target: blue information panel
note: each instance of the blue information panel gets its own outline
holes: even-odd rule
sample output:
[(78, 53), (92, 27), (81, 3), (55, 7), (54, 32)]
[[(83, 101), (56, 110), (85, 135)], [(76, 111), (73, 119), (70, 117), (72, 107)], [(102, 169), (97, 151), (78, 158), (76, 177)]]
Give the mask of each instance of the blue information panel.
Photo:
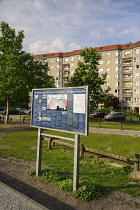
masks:
[(34, 89), (32, 92), (32, 109), (31, 126), (36, 127), (45, 128), (49, 129), (62, 131), (86, 135), (88, 134), (87, 123), (88, 118), (87, 114), (88, 106), (88, 87), (86, 86), (84, 87), (60, 88), (44, 89)]

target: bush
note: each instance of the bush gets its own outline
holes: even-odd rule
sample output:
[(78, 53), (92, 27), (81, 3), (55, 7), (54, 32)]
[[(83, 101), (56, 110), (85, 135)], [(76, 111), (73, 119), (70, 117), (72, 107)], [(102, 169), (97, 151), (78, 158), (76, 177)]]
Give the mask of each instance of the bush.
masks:
[(81, 200), (88, 201), (95, 199), (96, 199), (103, 196), (104, 194), (105, 196), (105, 191), (98, 185), (96, 185), (92, 183), (85, 182), (81, 182), (79, 188), (75, 191), (73, 192), (73, 196), (77, 198), (80, 198)]
[(110, 113), (110, 109), (106, 108), (101, 108), (97, 111), (101, 112), (105, 112), (103, 113), (109, 114)]
[(42, 175), (41, 180), (45, 182), (50, 182), (55, 183), (64, 179), (64, 177), (62, 176), (57, 172), (51, 169), (42, 169), (41, 172), (41, 177)]
[(65, 179), (67, 180), (62, 180), (62, 181), (58, 183), (59, 189), (67, 192), (72, 192), (73, 188), (73, 183), (72, 179)]

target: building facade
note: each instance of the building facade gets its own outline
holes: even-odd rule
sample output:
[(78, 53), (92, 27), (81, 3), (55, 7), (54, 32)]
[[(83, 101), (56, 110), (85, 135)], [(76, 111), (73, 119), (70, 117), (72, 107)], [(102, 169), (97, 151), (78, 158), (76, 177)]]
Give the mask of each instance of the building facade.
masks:
[[(110, 93), (119, 98), (121, 109), (124, 111), (128, 111), (132, 110), (135, 112), (140, 113), (140, 40), (139, 42), (120, 45), (112, 45), (93, 48), (101, 54), (101, 58), (99, 62), (99, 73), (102, 74), (107, 73), (106, 83), (103, 88), (107, 88), (108, 85), (111, 89)], [(48, 74), (55, 78), (56, 87), (63, 87), (67, 80), (67, 78), (73, 75), (75, 70), (77, 67), (78, 61), (83, 61), (83, 59), (80, 55), (80, 50), (76, 50), (72, 52), (60, 53), (55, 53), (36, 55), (35, 54), (34, 59), (42, 60), (43, 63), (48, 62), (50, 70)]]

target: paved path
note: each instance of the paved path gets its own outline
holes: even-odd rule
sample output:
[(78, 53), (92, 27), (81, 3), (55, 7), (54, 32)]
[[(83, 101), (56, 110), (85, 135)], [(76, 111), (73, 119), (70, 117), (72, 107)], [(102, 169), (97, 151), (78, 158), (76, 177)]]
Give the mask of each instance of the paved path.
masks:
[(98, 128), (94, 128), (90, 127), (89, 130), (90, 133), (98, 133), (113, 134), (123, 135), (136, 136), (140, 136), (140, 131), (136, 131), (126, 130), (114, 129), (110, 129)]
[(11, 188), (5, 184), (1, 182), (0, 183), (0, 210), (12, 210), (10, 209), (17, 210), (49, 210), (26, 196), (22, 194)]

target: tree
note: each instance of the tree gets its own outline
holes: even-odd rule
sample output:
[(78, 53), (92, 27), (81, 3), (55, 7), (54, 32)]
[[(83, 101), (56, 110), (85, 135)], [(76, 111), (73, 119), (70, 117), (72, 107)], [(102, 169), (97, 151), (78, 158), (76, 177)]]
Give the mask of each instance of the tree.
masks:
[(41, 63), (41, 61), (35, 61), (33, 57), (34, 56), (29, 53), (24, 52), (26, 51), (22, 51), (22, 44), (24, 36), (24, 35), (23, 31), (19, 31), (17, 35), (16, 34), (15, 29), (11, 29), (8, 24), (9, 23), (1, 22), (0, 25), (0, 81), (0, 96), (1, 100), (7, 103), (6, 119), (5, 123), (9, 123), (9, 114), (10, 102), (15, 99), (16, 96), (19, 100), (20, 99), (32, 90), (32, 88), (40, 88), (44, 87), (46, 88), (50, 87), (54, 87), (54, 78), (48, 75), (49, 68), (48, 67), (48, 63), (44, 64)]
[(100, 55), (95, 49), (91, 48), (85, 48), (85, 49), (81, 51), (80, 55), (83, 56), (84, 60), (84, 62), (78, 62), (78, 65), (73, 76), (69, 78), (65, 86), (75, 87), (78, 86), (84, 86), (88, 85), (89, 87), (89, 110), (90, 112), (95, 110), (96, 109), (97, 109), (99, 104), (104, 102), (110, 89), (110, 88), (103, 90), (102, 87), (106, 82), (106, 74), (99, 75), (98, 67), (98, 63), (101, 57)]
[(105, 103), (104, 102), (104, 107), (107, 108), (114, 108), (112, 109), (116, 111), (118, 108), (119, 110), (119, 105), (120, 101), (119, 103), (119, 98), (115, 96), (112, 94), (108, 94), (107, 97), (107, 99)]

